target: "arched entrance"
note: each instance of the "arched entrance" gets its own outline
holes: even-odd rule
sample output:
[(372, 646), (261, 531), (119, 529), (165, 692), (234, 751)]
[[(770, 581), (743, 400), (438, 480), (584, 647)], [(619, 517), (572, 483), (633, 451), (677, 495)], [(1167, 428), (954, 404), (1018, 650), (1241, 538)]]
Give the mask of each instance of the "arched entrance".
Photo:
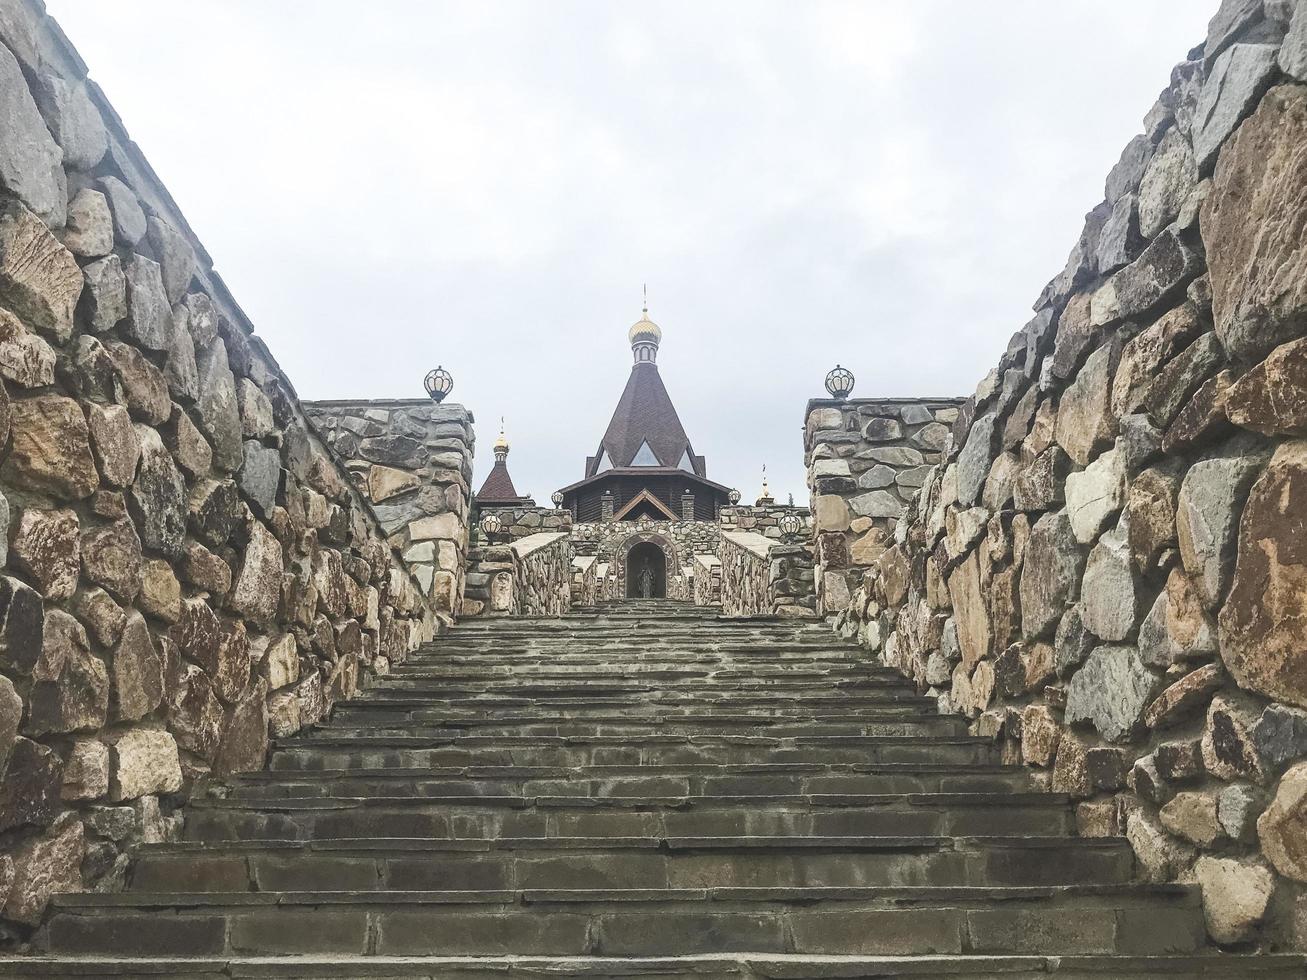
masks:
[(658, 544), (651, 541), (645, 541), (633, 545), (628, 551), (626, 561), (626, 594), (628, 598), (666, 598), (666, 556)]

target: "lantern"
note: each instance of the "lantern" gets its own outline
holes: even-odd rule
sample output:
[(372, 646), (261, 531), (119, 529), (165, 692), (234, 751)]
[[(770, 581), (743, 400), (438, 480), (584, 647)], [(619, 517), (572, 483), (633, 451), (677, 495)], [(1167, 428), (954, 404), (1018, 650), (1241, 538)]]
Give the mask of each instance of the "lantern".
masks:
[(854, 388), (855, 378), (852, 372), (838, 364), (827, 375), (825, 381), (825, 387), (833, 398), (840, 400), (847, 398)]
[(563, 503), (564, 497), (563, 493), (560, 491), (556, 491), (550, 496), (555, 508), (561, 508)]
[(428, 394), (434, 402), (439, 403), (451, 392), (454, 383), (452, 376), (441, 365), (426, 375), (424, 381), (424, 386)]
[(803, 526), (803, 522), (799, 515), (792, 511), (788, 511), (780, 517), (778, 522), (779, 528), (783, 536), (787, 539), (792, 539), (798, 535)]
[(728, 500), (731, 506), (737, 506), (741, 500), (741, 495), (738, 489), (731, 489), (728, 494)]
[(487, 512), (482, 517), (480, 523), (480, 528), (490, 542), (501, 531), (503, 526), (501, 518), (493, 512)]

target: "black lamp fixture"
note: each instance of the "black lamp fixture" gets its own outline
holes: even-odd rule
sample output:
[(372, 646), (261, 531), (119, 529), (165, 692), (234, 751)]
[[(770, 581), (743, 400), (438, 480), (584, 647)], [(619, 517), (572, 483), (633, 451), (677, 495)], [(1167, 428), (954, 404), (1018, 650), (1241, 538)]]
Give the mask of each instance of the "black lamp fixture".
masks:
[(561, 491), (556, 491), (551, 495), (551, 499), (556, 509), (562, 507), (564, 495)]
[(454, 385), (453, 379), (450, 373), (438, 365), (436, 369), (429, 372), (424, 379), (424, 386), (429, 396), (434, 402), (439, 403), (451, 392)]
[(855, 378), (852, 372), (838, 364), (827, 375), (825, 381), (825, 387), (832, 397), (838, 400), (845, 400), (853, 390), (855, 383)]
[(803, 522), (799, 515), (792, 511), (788, 511), (780, 517), (778, 524), (779, 528), (785, 540), (791, 540), (797, 536), (803, 527)]
[(738, 506), (741, 498), (740, 490), (732, 488), (728, 493), (728, 500), (731, 506)]

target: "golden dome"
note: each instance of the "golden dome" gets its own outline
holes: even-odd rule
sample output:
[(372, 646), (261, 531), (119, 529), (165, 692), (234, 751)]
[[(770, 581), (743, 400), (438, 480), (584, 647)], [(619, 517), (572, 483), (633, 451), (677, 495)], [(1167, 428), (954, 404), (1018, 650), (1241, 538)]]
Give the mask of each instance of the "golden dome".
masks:
[(501, 430), (498, 437), (493, 445), (494, 451), (498, 452), (502, 451), (507, 452), (511, 446), (506, 438), (503, 423), (501, 419)]
[(628, 333), (629, 342), (633, 345), (640, 342), (650, 342), (656, 345), (660, 344), (662, 337), (662, 330), (654, 323), (647, 318), (647, 310), (640, 320), (633, 324)]

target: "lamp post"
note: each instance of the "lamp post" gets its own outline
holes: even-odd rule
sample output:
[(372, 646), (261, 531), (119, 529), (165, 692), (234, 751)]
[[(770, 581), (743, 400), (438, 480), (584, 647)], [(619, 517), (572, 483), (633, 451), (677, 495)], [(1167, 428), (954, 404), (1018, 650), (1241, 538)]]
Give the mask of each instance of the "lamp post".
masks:
[(847, 398), (854, 388), (855, 378), (852, 372), (838, 364), (826, 375), (825, 386), (830, 395), (837, 400), (843, 400)]
[(439, 405), (452, 389), (454, 385), (452, 375), (442, 367), (438, 365), (436, 369), (429, 372), (424, 379), (424, 386), (430, 398)]

